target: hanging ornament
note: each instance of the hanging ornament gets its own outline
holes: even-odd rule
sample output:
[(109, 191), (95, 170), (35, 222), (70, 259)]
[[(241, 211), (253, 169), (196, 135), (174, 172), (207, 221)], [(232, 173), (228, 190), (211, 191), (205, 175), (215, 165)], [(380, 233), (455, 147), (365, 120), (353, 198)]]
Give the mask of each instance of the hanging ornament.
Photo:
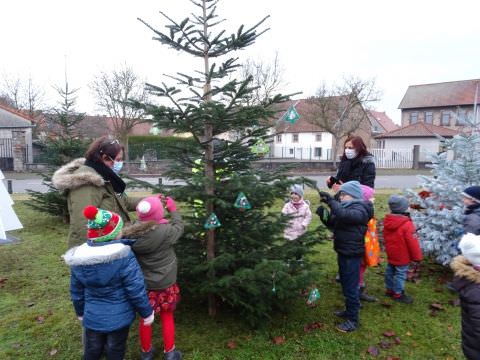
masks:
[(307, 301), (307, 305), (312, 306), (313, 306), (316, 301), (320, 299), (320, 295), (319, 290), (315, 287), (310, 290)]
[(240, 192), (238, 195), (234, 204), (234, 207), (240, 210), (241, 211), (243, 211), (251, 209), (252, 207), (248, 200), (243, 192)]
[(220, 227), (221, 225), (220, 220), (219, 222), (218, 218), (214, 212), (212, 212), (208, 218), (204, 225), (204, 228), (208, 230), (209, 229)]
[(275, 293), (276, 293), (275, 278), (276, 274), (275, 270), (272, 274), (272, 292)]
[(263, 156), (269, 153), (270, 149), (269, 145), (261, 138), (259, 138), (251, 148), (251, 152), (256, 155), (261, 156)]

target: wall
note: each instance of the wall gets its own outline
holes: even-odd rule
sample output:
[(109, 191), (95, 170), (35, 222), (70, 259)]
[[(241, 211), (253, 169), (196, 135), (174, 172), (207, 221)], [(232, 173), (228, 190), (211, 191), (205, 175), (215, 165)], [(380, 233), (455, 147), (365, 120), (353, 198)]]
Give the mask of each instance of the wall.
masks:
[(438, 152), (440, 145), (439, 139), (434, 138), (385, 138), (385, 149), (413, 149), (413, 145), (420, 145), (420, 156), (419, 161), (424, 162), (428, 160), (428, 154), (434, 152)]
[[(273, 150), (270, 154), (275, 158), (290, 158), (301, 159), (324, 160), (329, 160), (332, 144), (332, 135), (325, 132), (303, 132), (301, 133), (284, 133), (276, 135), (272, 144)], [(322, 148), (321, 157), (315, 156), (315, 148)], [(294, 134), (298, 135), (298, 142), (293, 142), (293, 136)], [(321, 141), (316, 141), (316, 135), (321, 133)], [(281, 136), (281, 142), (277, 140), (278, 136)]]
[[(443, 107), (441, 108), (429, 108), (407, 109), (402, 110), (401, 119), (402, 127), (410, 125), (410, 114), (414, 112), (418, 112), (418, 118), (417, 122), (425, 122), (425, 112), (428, 111), (433, 113), (433, 125), (446, 127), (458, 130), (464, 127), (457, 125), (456, 114), (460, 107)], [(449, 111), (451, 112), (450, 119), (450, 125), (442, 125), (441, 122), (442, 112)], [(465, 109), (467, 112), (467, 118), (472, 120), (473, 116), (473, 106), (462, 106), (461, 109)]]

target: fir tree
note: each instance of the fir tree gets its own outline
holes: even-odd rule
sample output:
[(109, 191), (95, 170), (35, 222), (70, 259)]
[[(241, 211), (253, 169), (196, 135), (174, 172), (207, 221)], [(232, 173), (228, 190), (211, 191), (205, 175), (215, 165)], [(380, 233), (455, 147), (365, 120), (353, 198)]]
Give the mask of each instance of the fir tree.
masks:
[(444, 151), (431, 155), (432, 165), (432, 176), (420, 176), (422, 189), (419, 194), (408, 189), (407, 194), (413, 204), (412, 217), (416, 225), (422, 248), (425, 254), (434, 257), (437, 262), (446, 265), (459, 253), (457, 248), (458, 242), (463, 233), (463, 212), (462, 191), (468, 186), (480, 184), (480, 136), (474, 130), (469, 132), (457, 135), (451, 139), (443, 139), (444, 145)]
[[(174, 191), (173, 196), (190, 205), (190, 211), (185, 214), (188, 222), (186, 233), (177, 248), (182, 286), (192, 293), (208, 299), (210, 316), (216, 314), (219, 301), (234, 308), (253, 323), (272, 314), (274, 310), (289, 307), (287, 300), (298, 297), (298, 291), (311, 284), (313, 273), (307, 255), (319, 237), (308, 233), (297, 241), (287, 242), (281, 237), (286, 219), (271, 208), (287, 195), (287, 187), (293, 183), (280, 171), (268, 173), (253, 167), (252, 162), (260, 158), (251, 148), (258, 141), (268, 139), (269, 121), (276, 115), (275, 105), (288, 99), (284, 96), (278, 95), (252, 106), (245, 105), (253, 90), (251, 76), (245, 80), (236, 80), (237, 59), (230, 57), (231, 53), (251, 45), (267, 29), (259, 30), (267, 17), (251, 28), (240, 26), (237, 32), (227, 36), (224, 30), (214, 31), (219, 24), (216, 13), (216, 0), (191, 1), (200, 13), (177, 23), (161, 11), (162, 16), (168, 21), (166, 32), (158, 31), (141, 19), (155, 34), (154, 40), (199, 59), (204, 69), (191, 75), (180, 73), (170, 77), (178, 82), (179, 88), (165, 84), (158, 86), (148, 84), (151, 93), (170, 101), (170, 106), (142, 105), (158, 128), (172, 129), (177, 133), (189, 133), (196, 140), (192, 146), (176, 146), (175, 160), (167, 175), (171, 178), (184, 179), (186, 185)], [(242, 191), (252, 208), (244, 209), (235, 206), (237, 197)], [(207, 219), (214, 215), (219, 219), (208, 224)], [(213, 63), (212, 58), (222, 62)]]

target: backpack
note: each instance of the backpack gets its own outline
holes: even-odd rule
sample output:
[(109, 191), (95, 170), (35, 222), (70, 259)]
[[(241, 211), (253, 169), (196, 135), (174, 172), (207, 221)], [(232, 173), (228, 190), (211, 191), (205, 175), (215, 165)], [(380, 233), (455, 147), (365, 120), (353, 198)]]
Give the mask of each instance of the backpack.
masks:
[(377, 221), (375, 218), (371, 218), (367, 225), (367, 230), (364, 237), (365, 241), (365, 249), (364, 262), (366, 266), (370, 267), (377, 266), (380, 261), (380, 248), (377, 231)]

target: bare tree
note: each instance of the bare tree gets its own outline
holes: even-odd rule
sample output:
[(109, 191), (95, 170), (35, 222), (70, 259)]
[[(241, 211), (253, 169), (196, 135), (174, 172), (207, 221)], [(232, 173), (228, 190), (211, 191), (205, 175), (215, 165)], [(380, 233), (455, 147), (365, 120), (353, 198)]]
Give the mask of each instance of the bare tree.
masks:
[(40, 109), (43, 105), (45, 94), (44, 90), (35, 84), (31, 76), (26, 81), (18, 77), (11, 77), (4, 75), (3, 78), (3, 88), (1, 97), (5, 100), (5, 103), (19, 110), (23, 110), (29, 114), (32, 118), (36, 116), (36, 111)]
[(272, 97), (280, 91), (286, 84), (283, 78), (284, 70), (279, 59), (278, 53), (276, 53), (272, 62), (268, 63), (264, 62), (260, 59), (255, 60), (253, 59), (249, 59), (241, 66), (241, 77), (245, 78), (252, 77), (252, 82), (249, 84), (254, 87), (254, 91), (250, 94), (247, 100), (247, 105), (261, 104), (263, 102), (267, 99)]
[(115, 134), (122, 142), (126, 147), (125, 155), (128, 160), (128, 134), (134, 126), (145, 121), (143, 110), (131, 105), (132, 100), (143, 103), (147, 101), (148, 96), (144, 84), (129, 66), (125, 65), (122, 68), (113, 70), (108, 73), (103, 71), (90, 83), (90, 88), (96, 97), (97, 105), (112, 118), (113, 130)]
[(366, 111), (371, 103), (379, 100), (380, 94), (376, 88), (374, 80), (364, 80), (357, 78), (350, 77), (345, 79), (341, 85), (335, 85), (329, 88), (324, 82), (317, 91), (315, 96), (311, 97), (307, 100), (309, 110), (305, 114), (307, 121), (311, 123), (319, 126), (332, 135), (334, 139), (333, 160), (334, 167), (336, 165), (337, 155), (342, 139), (350, 135), (360, 128), (364, 121), (368, 121), (368, 117)]

